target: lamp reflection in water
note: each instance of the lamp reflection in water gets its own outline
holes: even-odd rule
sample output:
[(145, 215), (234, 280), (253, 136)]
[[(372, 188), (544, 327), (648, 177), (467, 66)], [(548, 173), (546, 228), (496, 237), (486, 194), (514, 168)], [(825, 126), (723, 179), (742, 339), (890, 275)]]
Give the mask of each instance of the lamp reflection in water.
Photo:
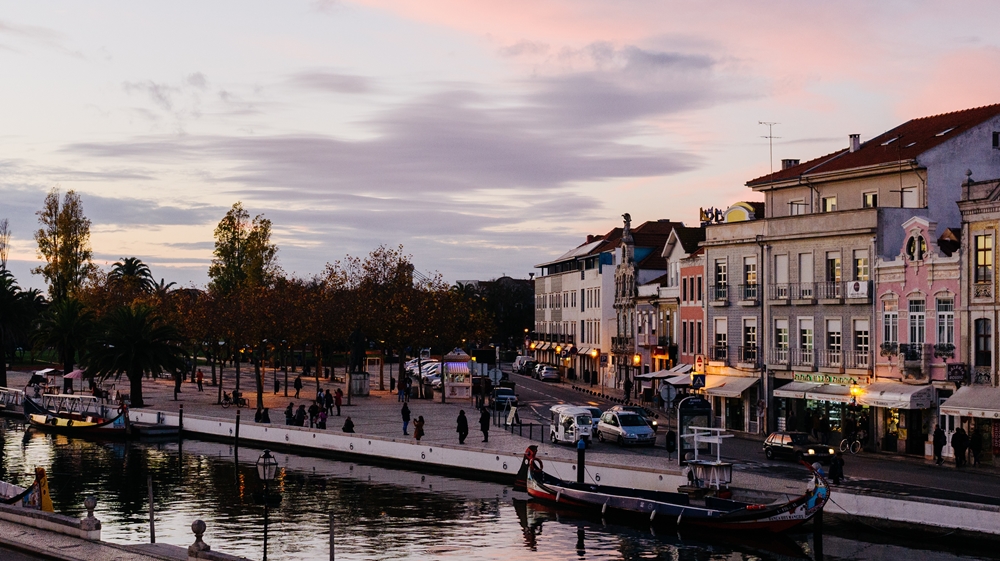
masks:
[(277, 470), (277, 461), (266, 448), (256, 462), (256, 466), (259, 479), (264, 482), (264, 492), (263, 496), (264, 510), (264, 531), (263, 554), (263, 561), (267, 561), (267, 537), (269, 518), (269, 506), (270, 500), (269, 485), (275, 478)]

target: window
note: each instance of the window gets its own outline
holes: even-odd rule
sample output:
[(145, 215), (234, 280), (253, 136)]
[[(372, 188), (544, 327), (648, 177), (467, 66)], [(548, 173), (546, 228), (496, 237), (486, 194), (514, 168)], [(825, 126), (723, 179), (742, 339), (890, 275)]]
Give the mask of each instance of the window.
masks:
[(878, 192), (871, 192), (869, 193), (863, 193), (863, 208), (878, 208)]
[(756, 318), (744, 318), (743, 323), (743, 340), (744, 352), (741, 359), (746, 362), (752, 362), (756, 361), (757, 333), (757, 329)]
[(869, 324), (868, 320), (860, 320), (854, 320), (854, 348), (859, 354), (864, 353), (866, 356), (870, 349), (870, 345)]
[(898, 302), (895, 300), (885, 300), (883, 303), (883, 343), (898, 343)]
[(715, 267), (715, 284), (720, 286), (725, 285), (728, 281), (727, 262), (721, 258), (720, 260), (716, 260)]
[(744, 285), (742, 298), (745, 300), (757, 300), (757, 268), (756, 257), (744, 257), (743, 270)]
[(812, 318), (799, 318), (799, 343), (801, 355), (801, 362), (805, 364), (813, 364), (813, 357), (814, 341), (813, 322)]
[(826, 322), (827, 337), (826, 346), (828, 350), (839, 353), (842, 349), (842, 324), (840, 319), (828, 319)]
[(901, 197), (901, 207), (906, 208), (918, 208), (918, 191), (916, 186), (902, 188)]
[(697, 331), (696, 335), (697, 335), (696, 339), (697, 349), (698, 354), (703, 354), (703, 328), (702, 321), (697, 321)]
[(921, 344), (925, 342), (925, 300), (918, 299), (908, 301), (909, 344)]
[(841, 256), (840, 252), (827, 252), (826, 257), (826, 282), (840, 282), (842, 279)]
[(954, 344), (954, 300), (951, 298), (938, 298), (936, 301), (937, 323), (937, 344)]
[(870, 280), (870, 271), (868, 250), (854, 250), (853, 254), (854, 270), (854, 280), (859, 281), (866, 281)]
[(688, 300), (688, 285), (689, 277), (684, 277), (682, 284), (682, 293), (681, 300), (685, 302)]
[(974, 278), (976, 283), (988, 283), (992, 281), (992, 270), (993, 266), (992, 259), (992, 236), (988, 234), (984, 235), (979, 235), (975, 236), (976, 265)]
[(835, 212), (837, 209), (837, 199), (834, 195), (833, 197), (825, 197), (821, 199), (822, 208), (822, 212), (828, 213), (829, 212)]
[(992, 365), (991, 321), (988, 319), (977, 319), (975, 322), (975, 357), (974, 355), (975, 366), (983, 366), (988, 367)]
[(789, 211), (790, 215), (801, 215), (805, 214), (806, 205), (804, 200), (795, 200), (789, 202)]
[(789, 280), (788, 273), (788, 254), (782, 254), (780, 255), (775, 255), (775, 284), (774, 297), (780, 299), (788, 298), (788, 284)]
[(926, 241), (924, 240), (923, 236), (918, 235), (909, 238), (906, 247), (906, 254), (910, 261), (919, 261), (924, 259), (927, 249)]
[(690, 353), (689, 343), (688, 322), (683, 319), (681, 327), (681, 350), (685, 355)]
[(803, 253), (798, 255), (799, 268), (800, 298), (812, 298), (813, 294), (813, 290), (812, 286), (813, 280), (813, 257), (811, 253)]
[(775, 320), (775, 347), (781, 349), (788, 349), (789, 344), (788, 319)]
[(584, 289), (580, 289), (580, 311), (584, 311), (586, 310), (585, 301), (585, 296), (586, 294)]
[(703, 278), (700, 274), (697, 278), (697, 291), (696, 293), (697, 297), (697, 301), (702, 301), (703, 297), (703, 283), (702, 278)]
[[(728, 343), (727, 320), (723, 318), (716, 318), (714, 322), (714, 347), (717, 349), (727, 347)], [(717, 350), (715, 356), (719, 359), (720, 352), (724, 353), (726, 351), (722, 351)], [(724, 354), (721, 358), (725, 358)]]

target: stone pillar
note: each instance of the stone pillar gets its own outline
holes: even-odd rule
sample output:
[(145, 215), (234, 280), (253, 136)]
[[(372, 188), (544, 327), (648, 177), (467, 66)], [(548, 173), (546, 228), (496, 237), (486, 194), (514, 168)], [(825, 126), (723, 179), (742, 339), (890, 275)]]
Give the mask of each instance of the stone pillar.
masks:
[(81, 519), (80, 524), (80, 528), (83, 532), (86, 539), (99, 541), (101, 538), (101, 522), (94, 516), (94, 512), (97, 502), (95, 497), (91, 495), (85, 498), (84, 505), (88, 513), (86, 518)]
[(188, 555), (189, 559), (198, 559), (200, 552), (206, 552), (211, 550), (210, 546), (205, 543), (202, 538), (206, 530), (206, 524), (200, 519), (192, 523), (191, 528), (196, 537), (196, 539), (194, 543), (188, 547)]

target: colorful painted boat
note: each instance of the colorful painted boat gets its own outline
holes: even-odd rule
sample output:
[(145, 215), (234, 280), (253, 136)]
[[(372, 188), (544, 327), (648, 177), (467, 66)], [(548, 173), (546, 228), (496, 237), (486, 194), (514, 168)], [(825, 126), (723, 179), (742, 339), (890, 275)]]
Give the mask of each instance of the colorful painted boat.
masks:
[(31, 427), (47, 432), (59, 433), (68, 436), (99, 438), (126, 438), (131, 434), (127, 407), (123, 404), (118, 407), (114, 416), (103, 416), (95, 412), (82, 411), (68, 412), (57, 412), (47, 409), (32, 398), (25, 396), (23, 400), (25, 416)]
[(806, 464), (812, 475), (807, 491), (801, 496), (786, 502), (773, 504), (751, 504), (709, 496), (699, 500), (692, 499), (685, 493), (643, 490), (563, 481), (545, 472), (541, 460), (536, 457), (537, 446), (529, 446), (524, 455), (522, 466), (524, 488), (531, 497), (563, 506), (601, 514), (604, 519), (624, 523), (640, 521), (644, 523), (738, 530), (781, 532), (787, 531), (805, 523), (821, 512), (829, 497), (829, 486), (825, 479), (816, 469)]

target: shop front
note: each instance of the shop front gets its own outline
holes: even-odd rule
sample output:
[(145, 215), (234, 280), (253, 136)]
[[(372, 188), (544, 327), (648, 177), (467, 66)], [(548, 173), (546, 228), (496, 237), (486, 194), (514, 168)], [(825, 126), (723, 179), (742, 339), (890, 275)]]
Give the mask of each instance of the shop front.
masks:
[(706, 375), (704, 392), (710, 401), (714, 411), (716, 427), (756, 434), (761, 430), (759, 412), (763, 412), (759, 402), (759, 378), (742, 376)]
[[(817, 381), (794, 381), (773, 390), (773, 396), (778, 399), (778, 429), (807, 432), (825, 444), (838, 443), (844, 438), (858, 431), (865, 435), (871, 435), (871, 412), (869, 407), (857, 403), (854, 394), (858, 393), (859, 386), (834, 383), (821, 383)], [(854, 378), (827, 376), (821, 378), (829, 381), (850, 381)], [(861, 443), (867, 447), (870, 443), (870, 438), (864, 438)]]
[(858, 396), (858, 403), (871, 408), (875, 411), (876, 427), (875, 439), (879, 446), (879, 450), (892, 453), (924, 455), (929, 436), (933, 433), (934, 420), (933, 403), (934, 389), (930, 384), (916, 385), (907, 384), (897, 381), (881, 380), (866, 387)]
[(940, 405), (940, 413), (942, 421), (952, 417), (960, 420), (954, 425), (963, 427), (970, 436), (970, 441), (977, 433), (982, 442), (981, 463), (996, 464), (995, 458), (1000, 457), (1000, 388), (988, 386), (973, 385), (960, 388)]

